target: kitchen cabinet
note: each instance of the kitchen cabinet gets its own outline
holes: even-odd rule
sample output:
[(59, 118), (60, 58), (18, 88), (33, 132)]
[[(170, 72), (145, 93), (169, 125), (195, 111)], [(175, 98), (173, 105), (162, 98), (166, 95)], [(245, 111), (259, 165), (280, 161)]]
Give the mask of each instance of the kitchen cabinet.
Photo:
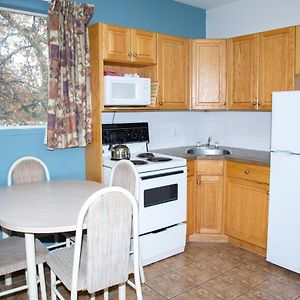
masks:
[(228, 108), (234, 110), (271, 110), (272, 100), (272, 91), (286, 91), (294, 89), (295, 41), (295, 27), (288, 27), (255, 34), (232, 38), (228, 40), (228, 76), (227, 80), (228, 88)]
[(252, 34), (228, 39), (227, 44), (227, 79), (228, 101), (228, 108), (231, 110), (251, 110), (256, 109), (257, 101), (258, 77), (258, 63), (259, 59), (258, 54), (259, 37), (258, 34)]
[(294, 73), (295, 59), (295, 27), (287, 27), (289, 28), (284, 28), (260, 33), (259, 38), (259, 78), (258, 101), (257, 105), (259, 110), (270, 110), (272, 106), (272, 91), (288, 91), (294, 89), (294, 79), (295, 71)]
[(189, 77), (190, 69), (189, 70), (190, 62), (190, 41), (187, 39), (181, 38), (174, 36), (158, 34), (158, 65), (157, 63), (159, 87), (158, 98), (158, 109), (167, 109), (180, 110), (189, 109), (190, 105), (190, 75)]
[(191, 83), (192, 91), (192, 109), (206, 110), (211, 109), (217, 110), (226, 108), (226, 39), (199, 39), (197, 40), (192, 40), (192, 85)]
[(296, 75), (300, 75), (300, 26), (296, 26), (296, 41), (295, 58), (295, 73)]
[(226, 204), (225, 229), (225, 233), (232, 238), (230, 241), (237, 243), (245, 247), (261, 254), (265, 253), (267, 237), (268, 211), (269, 170), (270, 167), (227, 161), (226, 197)]
[(156, 41), (157, 37), (156, 33), (119, 26), (103, 24), (103, 59), (107, 61), (111, 61), (127, 63), (150, 65), (152, 64), (156, 64)]
[(224, 164), (223, 160), (197, 160), (197, 182), (196, 193), (197, 197), (196, 206), (197, 215), (196, 230), (197, 233), (210, 234), (221, 234), (223, 231), (223, 180)]
[(186, 234), (187, 236), (192, 234), (195, 233), (196, 215), (196, 186), (195, 165), (195, 160), (188, 160), (187, 163), (187, 211), (186, 226), (187, 224)]

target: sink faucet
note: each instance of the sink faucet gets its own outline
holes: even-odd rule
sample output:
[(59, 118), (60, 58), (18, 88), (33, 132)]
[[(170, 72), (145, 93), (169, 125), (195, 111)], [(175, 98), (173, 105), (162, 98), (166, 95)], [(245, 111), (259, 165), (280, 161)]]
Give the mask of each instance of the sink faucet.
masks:
[(211, 142), (212, 138), (213, 137), (209, 136), (205, 145), (207, 146), (205, 147), (209, 147)]

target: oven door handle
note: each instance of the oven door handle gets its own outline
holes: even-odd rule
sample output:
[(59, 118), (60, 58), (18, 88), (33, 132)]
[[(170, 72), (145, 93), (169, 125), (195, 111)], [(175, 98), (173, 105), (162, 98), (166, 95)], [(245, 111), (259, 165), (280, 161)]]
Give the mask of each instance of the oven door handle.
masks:
[(145, 176), (143, 176), (142, 175), (141, 180), (146, 180), (158, 178), (163, 177), (175, 175), (182, 174), (185, 172), (182, 170), (178, 171), (169, 172), (160, 174)]

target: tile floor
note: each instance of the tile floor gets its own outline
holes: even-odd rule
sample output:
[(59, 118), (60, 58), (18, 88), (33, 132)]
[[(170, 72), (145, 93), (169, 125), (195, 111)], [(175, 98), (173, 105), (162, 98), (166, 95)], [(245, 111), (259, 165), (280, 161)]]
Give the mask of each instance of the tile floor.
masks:
[[(201, 299), (214, 300), (221, 299), (236, 299), (240, 300), (251, 299), (281, 299), (285, 300), (300, 299), (300, 275), (286, 270), (269, 263), (262, 257), (228, 244), (204, 243), (188, 243), (185, 252), (180, 254), (145, 267), (146, 282), (143, 286), (143, 294), (144, 300), (162, 300), (166, 299), (183, 300), (194, 300)], [(9, 297), (1, 298), (5, 300), (10, 300), (14, 299), (19, 300), (27, 299), (26, 291)], [(131, 300), (135, 299), (135, 294), (133, 290), (129, 286), (127, 289), (127, 300)], [(117, 289), (112, 287), (110, 295), (110, 300), (117, 300), (118, 296)], [(61, 286), (61, 290), (66, 299), (69, 299), (69, 293)], [(87, 293), (81, 293), (79, 299), (82, 300), (89, 299)], [(15, 282), (20, 281), (24, 281), (24, 276), (20, 275), (15, 278)], [(46, 271), (48, 293), (49, 291), (49, 270)], [(1, 278), (0, 285), (0, 289), (4, 289), (3, 278)], [(102, 292), (97, 295), (97, 300), (103, 299)]]

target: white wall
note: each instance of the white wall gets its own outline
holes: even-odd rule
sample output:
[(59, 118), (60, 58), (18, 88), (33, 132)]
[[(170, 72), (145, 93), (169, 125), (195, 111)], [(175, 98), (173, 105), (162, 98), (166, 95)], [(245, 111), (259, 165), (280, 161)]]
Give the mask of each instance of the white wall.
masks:
[[(248, 112), (200, 112), (195, 111), (191, 112), (148, 112), (116, 113), (114, 123), (129, 122), (149, 122), (150, 140), (150, 149), (164, 148), (188, 145), (194, 145), (198, 141), (205, 142), (208, 136), (212, 136), (214, 141), (218, 141), (222, 145), (261, 150), (269, 150), (270, 140), (270, 113), (262, 112), (258, 113)], [(102, 113), (103, 123), (112, 123), (113, 113)]]
[(207, 10), (206, 21), (207, 38), (218, 38), (216, 37), (224, 38), (241, 35), (257, 32), (300, 24), (300, 0), (238, 0), (227, 5)]

